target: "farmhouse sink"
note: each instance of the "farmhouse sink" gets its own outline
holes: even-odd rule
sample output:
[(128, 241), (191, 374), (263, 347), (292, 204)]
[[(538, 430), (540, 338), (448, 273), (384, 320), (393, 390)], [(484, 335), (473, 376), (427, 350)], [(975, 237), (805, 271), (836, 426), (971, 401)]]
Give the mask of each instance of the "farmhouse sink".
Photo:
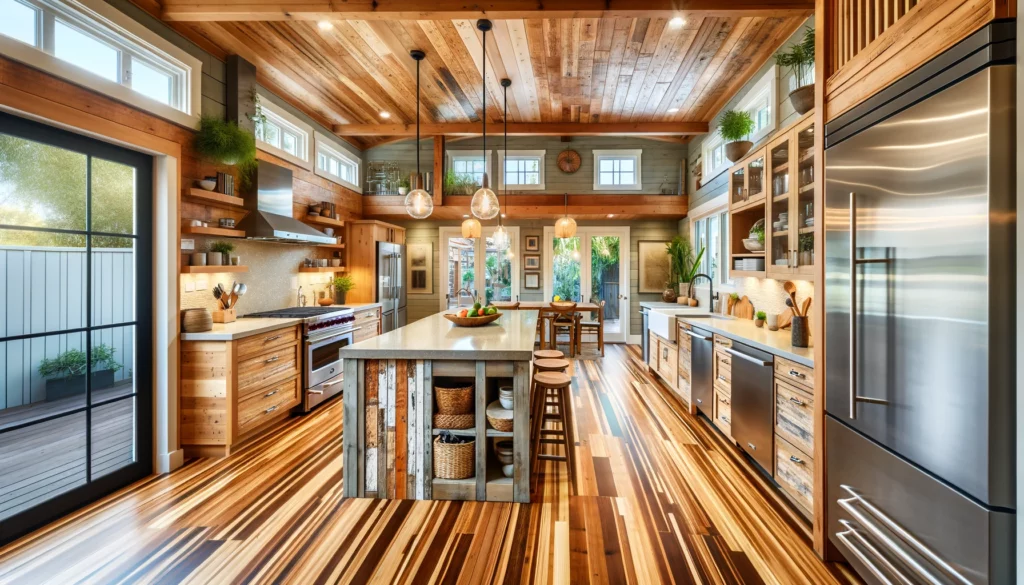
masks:
[(650, 331), (665, 339), (672, 341), (676, 341), (676, 316), (695, 317), (708, 317), (710, 316), (721, 317), (721, 315), (713, 314), (706, 309), (697, 307), (689, 308), (681, 308), (658, 308), (650, 309), (648, 313), (648, 326)]

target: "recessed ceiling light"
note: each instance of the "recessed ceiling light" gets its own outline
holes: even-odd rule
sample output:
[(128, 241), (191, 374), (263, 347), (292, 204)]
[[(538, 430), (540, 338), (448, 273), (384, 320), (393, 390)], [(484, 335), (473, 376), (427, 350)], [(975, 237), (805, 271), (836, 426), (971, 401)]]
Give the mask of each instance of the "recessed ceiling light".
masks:
[(668, 22), (672, 26), (677, 27), (681, 26), (685, 24), (685, 20), (681, 17), (674, 17)]
[(383, 111), (381, 112), (380, 113), (380, 117), (384, 119), (386, 119), (390, 118), (391, 114), (389, 112)]
[(464, 214), (463, 217), (464, 218), (469, 218), (469, 215), (468, 214)]
[(677, 113), (679, 110), (679, 108), (670, 108), (669, 110), (668, 108), (668, 113)]
[(329, 21), (318, 21), (318, 23), (317, 24), (320, 30), (325, 31), (329, 30), (333, 28), (333, 23)]
[(614, 216), (614, 214), (609, 214), (608, 213), (607, 218), (613, 218)]
[(502, 213), (501, 216), (502, 218), (506, 218), (507, 217), (505, 213)]

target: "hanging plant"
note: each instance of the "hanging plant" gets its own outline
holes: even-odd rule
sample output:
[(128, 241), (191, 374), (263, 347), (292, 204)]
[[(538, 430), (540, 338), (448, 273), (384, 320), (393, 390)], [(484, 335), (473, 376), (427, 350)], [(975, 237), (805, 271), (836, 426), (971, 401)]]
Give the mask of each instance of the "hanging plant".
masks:
[(248, 188), (253, 174), (258, 166), (254, 136), (234, 123), (214, 116), (201, 116), (199, 129), (193, 140), (193, 149), (204, 158), (222, 164), (232, 165), (238, 168), (242, 188)]
[(719, 123), (719, 131), (723, 139), (727, 141), (726, 148), (726, 156), (732, 162), (737, 162), (747, 154), (754, 144), (746, 139), (754, 129), (754, 122), (749, 113), (741, 110), (731, 110), (724, 113)]
[(807, 28), (804, 33), (803, 40), (790, 46), (788, 50), (781, 51), (775, 55), (775, 61), (778, 66), (792, 69), (797, 81), (797, 88), (788, 94), (790, 101), (796, 111), (802, 115), (814, 108), (814, 83), (808, 83), (810, 75), (813, 71), (815, 59), (815, 29)]

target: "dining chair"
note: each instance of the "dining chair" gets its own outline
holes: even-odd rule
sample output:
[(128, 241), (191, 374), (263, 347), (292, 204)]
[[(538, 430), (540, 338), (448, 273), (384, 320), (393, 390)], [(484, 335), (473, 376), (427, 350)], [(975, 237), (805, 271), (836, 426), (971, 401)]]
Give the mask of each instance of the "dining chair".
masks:
[(552, 316), (550, 323), (550, 336), (552, 349), (557, 349), (557, 341), (559, 332), (565, 332), (568, 336), (568, 340), (570, 357), (574, 356), (577, 343), (577, 331), (578, 333), (576, 310), (577, 304), (574, 302), (570, 303), (554, 303), (548, 308)]
[(577, 336), (578, 342), (577, 349), (577, 353), (582, 353), (582, 336), (589, 333), (596, 334), (598, 348), (602, 357), (605, 355), (604, 340), (604, 312), (606, 301), (601, 300), (597, 312), (597, 320), (584, 320), (579, 322)]

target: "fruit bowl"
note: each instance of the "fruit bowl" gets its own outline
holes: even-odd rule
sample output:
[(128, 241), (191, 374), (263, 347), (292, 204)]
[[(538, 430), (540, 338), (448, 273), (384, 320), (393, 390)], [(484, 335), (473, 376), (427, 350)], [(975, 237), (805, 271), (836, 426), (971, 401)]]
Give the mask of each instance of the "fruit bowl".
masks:
[(461, 317), (457, 314), (453, 313), (445, 313), (444, 317), (457, 326), (462, 327), (476, 327), (488, 324), (496, 320), (503, 315), (499, 312), (492, 315), (479, 316), (475, 317)]
[(753, 252), (761, 252), (765, 250), (764, 243), (759, 241), (758, 238), (748, 238), (742, 240), (743, 245), (748, 251)]

